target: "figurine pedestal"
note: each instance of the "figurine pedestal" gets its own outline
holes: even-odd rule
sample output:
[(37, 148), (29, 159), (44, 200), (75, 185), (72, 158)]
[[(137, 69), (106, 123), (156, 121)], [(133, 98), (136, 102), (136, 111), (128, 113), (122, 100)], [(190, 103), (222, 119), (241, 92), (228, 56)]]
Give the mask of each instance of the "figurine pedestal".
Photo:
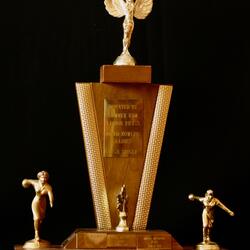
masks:
[(32, 250), (36, 249), (45, 250), (59, 250), (64, 249), (60, 246), (62, 245), (54, 245), (56, 246), (51, 245), (48, 247), (31, 248), (27, 248), (21, 245), (17, 245), (13, 248), (16, 250)]
[(51, 244), (47, 241), (43, 240), (37, 241), (33, 239), (31, 240), (30, 240), (26, 242), (25, 243), (23, 246), (24, 249), (29, 249), (44, 248), (48, 248), (50, 245)]
[(196, 246), (196, 250), (220, 250), (221, 248), (215, 243), (213, 242), (211, 242), (206, 244), (202, 243), (201, 243)]

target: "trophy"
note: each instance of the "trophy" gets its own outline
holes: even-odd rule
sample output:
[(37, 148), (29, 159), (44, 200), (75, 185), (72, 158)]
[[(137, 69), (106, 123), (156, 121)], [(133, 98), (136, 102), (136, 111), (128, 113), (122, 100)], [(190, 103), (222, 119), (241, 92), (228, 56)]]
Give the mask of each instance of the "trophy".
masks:
[(117, 208), (119, 212), (119, 218), (120, 220), (118, 226), (116, 227), (116, 231), (120, 232), (124, 232), (129, 231), (129, 227), (127, 225), (127, 201), (128, 197), (126, 193), (126, 189), (125, 185), (123, 185), (120, 192), (117, 196)]
[(53, 208), (53, 203), (54, 199), (51, 185), (48, 183), (49, 175), (47, 171), (40, 171), (37, 175), (37, 180), (35, 179), (24, 179), (22, 182), (22, 187), (27, 188), (32, 185), (35, 191), (35, 195), (32, 201), (31, 207), (32, 207), (33, 218), (34, 222), (34, 239), (27, 241), (23, 246), (23, 248), (27, 249), (40, 248), (49, 247), (50, 243), (49, 242), (44, 240), (40, 238), (41, 225), (46, 215), (47, 197), (48, 196), (51, 208), (52, 206)]
[(100, 70), (100, 82), (76, 82), (76, 90), (85, 151), (93, 201), (97, 229), (77, 229), (61, 244), (60, 249), (135, 249), (184, 250), (169, 232), (162, 230), (147, 230), (147, 224), (159, 160), (173, 87), (171, 84), (151, 84), (151, 65), (135, 65), (135, 61), (129, 52), (131, 37), (134, 25), (133, 18), (144, 19), (150, 12), (153, 5), (153, 0), (104, 0), (105, 7), (109, 14), (116, 17), (124, 17), (123, 28), (123, 52), (118, 56), (113, 65), (101, 65)]
[(76, 88), (83, 138), (94, 206), (97, 229), (79, 229), (72, 233), (62, 245), (64, 249), (88, 248), (101, 249), (160, 249), (179, 250), (183, 249), (169, 233), (163, 230), (147, 230), (147, 223), (157, 171), (173, 86), (169, 84), (151, 84), (151, 65), (135, 65), (135, 61), (129, 52), (129, 46), (134, 25), (133, 18), (144, 18), (151, 12), (153, 0), (105, 0), (104, 4), (109, 14), (116, 17), (124, 17), (123, 28), (123, 50), (112, 65), (101, 65), (100, 70), (100, 82), (96, 83), (90, 82), (76, 82)]
[(134, 22), (133, 18), (135, 17), (139, 19), (144, 19), (151, 12), (153, 4), (153, 0), (136, 0), (134, 3), (134, 0), (104, 0), (105, 7), (109, 14), (115, 17), (119, 18), (124, 16), (123, 27), (123, 41), (122, 39), (123, 49), (121, 55), (117, 57), (115, 61), (114, 60), (114, 65), (136, 65), (135, 59), (130, 55), (129, 48), (131, 40), (132, 33), (134, 28)]
[(218, 206), (225, 211), (231, 216), (234, 216), (234, 212), (233, 212), (224, 205), (219, 199), (215, 198), (212, 190), (210, 189), (211, 190), (207, 190), (204, 197), (199, 197), (192, 194), (189, 195), (188, 198), (193, 201), (193, 200), (197, 200), (201, 202), (204, 206), (202, 214), (203, 232), (203, 241), (199, 244), (196, 247), (197, 250), (219, 250), (220, 248), (215, 242), (211, 241), (210, 236), (211, 230), (213, 226), (214, 220), (214, 206)]

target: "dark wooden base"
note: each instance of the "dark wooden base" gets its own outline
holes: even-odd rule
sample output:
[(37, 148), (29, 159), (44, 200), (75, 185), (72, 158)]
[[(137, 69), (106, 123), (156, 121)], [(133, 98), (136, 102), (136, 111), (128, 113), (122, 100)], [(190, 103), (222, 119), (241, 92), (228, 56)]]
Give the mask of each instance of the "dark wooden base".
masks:
[(66, 240), (62, 245), (66, 249), (74, 249), (78, 248), (83, 249), (142, 249), (151, 249), (178, 250), (183, 250), (183, 249), (170, 234), (165, 231), (155, 230), (132, 231), (119, 233), (121, 232), (112, 231), (94, 230), (78, 229), (70, 236)]
[[(173, 237), (169, 233), (165, 231), (155, 230), (147, 230), (137, 231), (121, 232), (111, 231), (80, 229), (78, 229), (70, 235), (61, 245), (55, 246), (52, 245), (48, 247), (38, 249), (45, 250), (53, 250), (66, 249), (70, 250), (81, 249), (90, 249), (92, 250), (97, 249), (102, 250), (106, 249), (111, 250), (115, 249), (117, 250), (121, 249), (140, 250), (150, 250), (154, 249), (161, 250), (184, 250)], [(23, 246), (15, 246), (15, 250), (24, 250)], [(26, 250), (30, 250), (35, 248), (25, 248)]]
[[(52, 246), (48, 248), (41, 248), (43, 249), (39, 248), (42, 250), (60, 250), (65, 249), (60, 245), (55, 245), (57, 246)], [(195, 247), (191, 246), (183, 246), (183, 250), (195, 250)], [(15, 245), (15, 250), (24, 250), (23, 247), (24, 246), (18, 245), (16, 247)], [(221, 248), (221, 250), (229, 250), (227, 249)], [(35, 250), (33, 249), (24, 249), (27, 250)], [(96, 249), (90, 249), (93, 250), (98, 250)], [(72, 248), (71, 250), (73, 250)], [(118, 248), (117, 250), (119, 250)]]

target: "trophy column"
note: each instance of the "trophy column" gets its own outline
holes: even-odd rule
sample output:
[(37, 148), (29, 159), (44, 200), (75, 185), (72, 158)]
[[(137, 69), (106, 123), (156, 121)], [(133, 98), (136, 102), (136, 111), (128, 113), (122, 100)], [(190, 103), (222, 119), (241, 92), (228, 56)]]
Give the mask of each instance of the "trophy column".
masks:
[[(123, 248), (145, 249), (149, 248), (166, 249), (183, 249), (168, 232), (146, 230), (150, 207), (161, 149), (172, 91), (172, 85), (151, 84), (151, 66), (127, 66), (103, 65), (100, 69), (100, 83), (76, 83), (76, 87), (81, 121), (84, 142), (97, 226), (97, 230), (77, 230), (62, 244), (65, 249), (86, 248)], [(122, 211), (122, 203), (124, 206)]]

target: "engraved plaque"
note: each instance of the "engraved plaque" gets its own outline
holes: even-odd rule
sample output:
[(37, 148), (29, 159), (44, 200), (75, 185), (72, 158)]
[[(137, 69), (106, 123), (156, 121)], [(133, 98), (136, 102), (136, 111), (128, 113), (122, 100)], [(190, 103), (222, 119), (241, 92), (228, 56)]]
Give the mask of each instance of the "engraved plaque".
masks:
[(105, 98), (104, 103), (104, 157), (137, 157), (142, 154), (143, 144), (143, 99), (127, 99), (129, 100), (114, 99), (110, 100)]
[(167, 248), (171, 249), (171, 235), (162, 233), (157, 234), (148, 234), (140, 235), (138, 238), (138, 248), (146, 249), (149, 248), (158, 249), (163, 248)]
[(137, 246), (137, 239), (136, 234), (124, 233), (119, 233), (117, 234), (109, 234), (107, 240), (108, 238), (108, 241), (107, 246), (110, 247), (117, 248), (121, 247), (130, 248), (136, 248)]

